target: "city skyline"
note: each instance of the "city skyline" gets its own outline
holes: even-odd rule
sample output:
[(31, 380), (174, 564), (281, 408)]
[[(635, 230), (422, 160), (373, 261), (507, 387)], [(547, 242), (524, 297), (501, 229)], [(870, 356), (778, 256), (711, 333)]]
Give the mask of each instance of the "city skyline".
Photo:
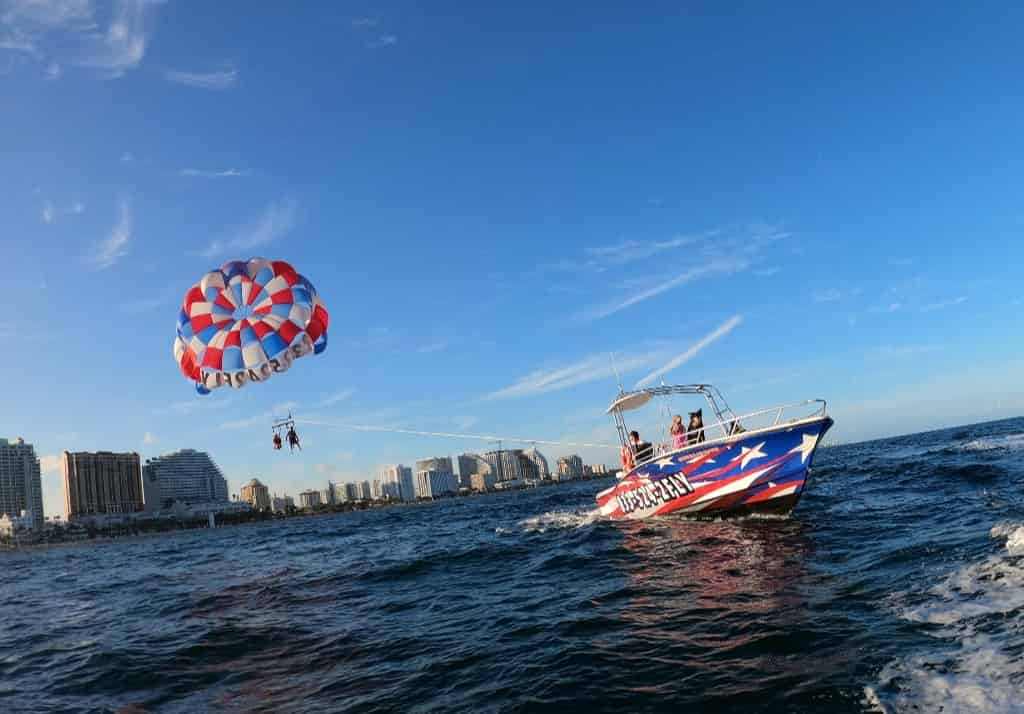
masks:
[[(215, 462), (207, 453), (188, 448), (142, 460), (137, 452), (86, 451), (62, 453), (63, 509), (13, 507), (19, 503), (32, 505), (32, 496), (14, 488), (14, 461), (30, 477), (33, 467), (39, 495), (36, 500), (42, 505), (40, 461), (31, 444), (20, 438), (0, 441), (0, 493), (0, 514), (15, 517), (27, 509), (40, 526), (44, 518), (70, 520), (101, 516), (159, 511), (172, 503), (187, 505), (227, 502), (233, 499), (250, 504), (258, 510), (294, 501), (288, 493), (279, 494), (255, 476), (249, 479), (234, 493)], [(453, 460), (451, 456), (418, 458), (415, 470), (402, 464), (380, 465), (374, 478), (353, 478), (339, 483), (328, 480), (326, 489), (304, 487), (298, 491), (299, 503), (304, 508), (360, 500), (410, 501), (456, 495), (465, 490), (488, 491), (525, 481), (563, 480), (568, 476), (561, 467), (568, 459), (576, 465), (568, 477), (574, 479), (587, 474), (608, 474), (605, 464), (584, 465), (578, 454), (558, 458), (559, 470), (549, 472), (546, 457), (534, 446), (529, 449), (510, 449), (480, 453), (466, 451)]]
[[(61, 508), (61, 453), (104, 449), (152, 456), (188, 447), (214, 454), (234, 493), (254, 475), (294, 494), (311, 484), (372, 474), (381, 463), (411, 463), (429, 452), (486, 450), (478, 443), (385, 431), (503, 434), (561, 442), (614, 443), (615, 430), (603, 411), (621, 384), (714, 382), (738, 412), (810, 398), (827, 398), (836, 424), (829, 437), (846, 442), (1023, 414), (1020, 309), (1019, 123), (1022, 101), (1007, 89), (1019, 60), (1015, 29), (1024, 9), (1010, 6), (996, 23), (983, 8), (932, 7), (929, 23), (911, 6), (888, 8), (891, 26), (916, 28), (912, 53), (899, 33), (881, 33), (871, 7), (845, 7), (838, 33), (834, 8), (786, 6), (744, 23), (728, 10), (657, 2), (643, 13), (622, 5), (586, 9), (463, 7), (460, 22), (401, 3), (363, 9), (321, 4), (251, 6), (244, 24), (222, 3), (96, 2), (32, 2), (0, 19), (0, 64), (7, 101), (0, 120), (9, 170), (0, 174), (7, 304), (32, 306), (0, 318), (11, 381), (0, 406), (0, 432), (32, 441), (40, 458), (45, 512)], [(177, 369), (170, 349), (184, 291), (212, 267), (257, 255), (290, 261), (313, 282), (331, 311), (331, 343), (325, 353), (263, 383), (200, 398)], [(303, 451), (270, 451), (271, 420), (291, 411), (299, 420)], [(579, 449), (585, 462), (616, 462), (615, 450)]]

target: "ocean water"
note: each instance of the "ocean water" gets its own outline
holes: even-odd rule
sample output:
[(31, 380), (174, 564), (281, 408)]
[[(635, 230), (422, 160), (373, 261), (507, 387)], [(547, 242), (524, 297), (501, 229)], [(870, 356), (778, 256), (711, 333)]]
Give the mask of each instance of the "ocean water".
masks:
[(524, 492), (367, 512), (0, 554), (0, 712), (502, 711), (729, 712), (1022, 712), (1024, 702), (1024, 418), (820, 450), (808, 491), (790, 518), (700, 522), (669, 519), (624, 523), (597, 519), (592, 496), (607, 483), (595, 481)]

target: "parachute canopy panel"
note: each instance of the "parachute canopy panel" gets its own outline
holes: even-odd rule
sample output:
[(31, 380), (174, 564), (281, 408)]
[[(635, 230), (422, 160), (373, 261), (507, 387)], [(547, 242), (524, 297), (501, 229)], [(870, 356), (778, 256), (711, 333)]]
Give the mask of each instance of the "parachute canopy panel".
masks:
[(275, 373), (287, 371), (294, 360), (309, 354), (320, 354), (327, 346), (328, 312), (312, 283), (286, 262), (253, 257), (248, 261), (232, 261), (207, 274), (186, 292), (178, 317), (173, 356), (183, 374), (195, 383), (197, 391), (203, 395), (221, 386), (241, 387), (251, 382), (265, 381)]

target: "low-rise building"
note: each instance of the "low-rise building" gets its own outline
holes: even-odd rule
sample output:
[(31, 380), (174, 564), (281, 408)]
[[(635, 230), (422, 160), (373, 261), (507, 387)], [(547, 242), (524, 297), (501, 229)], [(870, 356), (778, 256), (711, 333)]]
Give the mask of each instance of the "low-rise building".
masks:
[(240, 496), (241, 500), (247, 502), (256, 510), (261, 511), (269, 509), (271, 505), (269, 489), (257, 479), (253, 478), (240, 488)]
[(287, 495), (280, 497), (275, 494), (271, 500), (271, 509), (276, 513), (285, 513), (294, 508), (295, 506), (294, 499)]
[(473, 491), (484, 492), (494, 490), (496, 482), (494, 474), (489, 471), (485, 473), (473, 473), (470, 477), (470, 486)]

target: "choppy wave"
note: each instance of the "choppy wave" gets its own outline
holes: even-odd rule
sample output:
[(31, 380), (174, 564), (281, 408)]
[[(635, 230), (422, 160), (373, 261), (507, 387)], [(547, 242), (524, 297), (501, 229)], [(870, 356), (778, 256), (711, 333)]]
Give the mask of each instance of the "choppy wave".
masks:
[(1024, 448), (1024, 433), (1015, 433), (998, 436), (977, 438), (969, 441), (958, 446), (961, 451), (972, 452), (999, 450), (1018, 451)]
[(7, 574), (0, 592), (0, 712), (289, 712), (334, 711), (851, 712), (1021, 712), (1024, 662), (1024, 470), (1020, 461), (1024, 419), (825, 449), (816, 456), (809, 488), (792, 516), (699, 521), (671, 517), (625, 522), (599, 518), (593, 495), (611, 482), (584, 482), (469, 499), (34, 551), (0, 552), (0, 572)]
[(990, 529), (991, 538), (1004, 541), (1002, 551), (955, 570), (925, 592), (922, 602), (902, 609), (897, 614), (908, 621), (930, 626), (929, 633), (941, 643), (921, 653), (889, 663), (880, 672), (881, 688), (866, 687), (866, 699), (887, 711), (887, 704), (897, 711), (974, 712), (1024, 712), (1024, 658), (1019, 641), (1009, 641), (1004, 625), (1024, 618), (1024, 558), (1024, 525), (1017, 523), (1000, 523)]

